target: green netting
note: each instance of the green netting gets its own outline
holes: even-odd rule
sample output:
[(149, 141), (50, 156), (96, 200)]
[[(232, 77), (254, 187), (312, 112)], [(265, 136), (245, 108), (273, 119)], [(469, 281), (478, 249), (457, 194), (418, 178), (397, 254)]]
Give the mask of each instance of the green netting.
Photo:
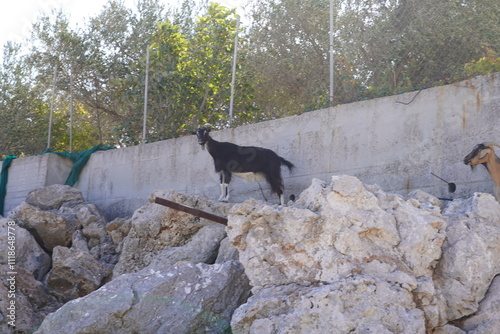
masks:
[(12, 161), (18, 157), (16, 157), (11, 155), (9, 156), (8, 156), (3, 160), (1, 173), (0, 174), (0, 215), (3, 215), (4, 207), (4, 201), (6, 194), (6, 188), (8, 180), (8, 169), (10, 166)]
[[(78, 153), (58, 152), (54, 152), (48, 149), (41, 154), (52, 153), (70, 159), (73, 163), (72, 168), (68, 177), (65, 182), (65, 185), (74, 186), (78, 180), (82, 170), (90, 158), (91, 154), (97, 151), (113, 149), (115, 147), (108, 146), (104, 146), (100, 144), (95, 146), (88, 150), (83, 151)], [(4, 203), (6, 194), (6, 190), (8, 179), (8, 169), (12, 161), (18, 157), (12, 156), (7, 156), (4, 160), (2, 164), (2, 170), (0, 176), (0, 215), (3, 215), (4, 207)]]
[(73, 161), (73, 165), (69, 175), (65, 182), (65, 185), (73, 186), (78, 180), (80, 174), (83, 169), (90, 158), (91, 154), (97, 151), (113, 149), (115, 147), (108, 146), (104, 146), (99, 144), (95, 146), (88, 150), (83, 151), (78, 153), (58, 152), (52, 152), (49, 148), (43, 153), (53, 153), (58, 155), (69, 159)]

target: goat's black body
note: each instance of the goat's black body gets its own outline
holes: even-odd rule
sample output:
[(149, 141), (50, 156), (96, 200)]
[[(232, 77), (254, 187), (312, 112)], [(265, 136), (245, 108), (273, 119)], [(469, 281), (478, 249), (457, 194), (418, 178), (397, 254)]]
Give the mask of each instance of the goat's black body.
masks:
[[(208, 135), (208, 131), (204, 128), (200, 128), (197, 133), (200, 145), (205, 145), (214, 161), (215, 169), (220, 175), (220, 181), (221, 185), (230, 183), (233, 173), (253, 173), (257, 175), (261, 175), (268, 182), (271, 187), (271, 191), (279, 196), (281, 201), (284, 187), (281, 172), (281, 166), (284, 165), (290, 170), (295, 166), (290, 162), (279, 156), (274, 151), (265, 148), (250, 146), (239, 146), (235, 144), (227, 142), (219, 142), (215, 140)], [(224, 193), (221, 197), (223, 199)]]

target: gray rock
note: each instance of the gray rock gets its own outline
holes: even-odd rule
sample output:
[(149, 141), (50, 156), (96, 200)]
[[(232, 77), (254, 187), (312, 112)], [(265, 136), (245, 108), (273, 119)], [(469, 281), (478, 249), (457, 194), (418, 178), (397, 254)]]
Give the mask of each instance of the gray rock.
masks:
[(456, 320), (474, 313), (479, 309), (479, 304), (486, 294), (494, 277), (500, 273), (500, 214), (500, 205), (491, 194), (477, 193), (467, 200), (454, 200), (443, 213), (449, 220), (446, 236), (446, 241), (443, 246), (443, 253), (435, 272), (436, 297), (434, 303), (439, 306), (440, 318), (438, 325), (443, 325), (450, 321)]
[(230, 333), (229, 324), (233, 311), (248, 298), (249, 286), (244, 274), (243, 267), (237, 262), (228, 262), (214, 265), (184, 263), (174, 267), (154, 268), (146, 268), (136, 273), (122, 275), (87, 296), (69, 302), (55, 312), (46, 317), (36, 334), (43, 334), (118, 333), (122, 334), (135, 333), (147, 334), (160, 333), (193, 334), (200, 333)]
[(259, 290), (243, 305), (235, 311), (231, 324), (234, 333), (250, 333), (254, 334), (271, 333), (391, 333), (426, 334), (424, 313), (416, 307), (412, 297), (411, 291), (398, 285), (366, 276), (357, 276), (356, 278), (341, 280), (333, 284), (306, 286), (295, 284), (265, 287)]
[(60, 213), (72, 213), (76, 215), (78, 220), (82, 223), (82, 226), (86, 226), (93, 222), (98, 221), (105, 221), (105, 216), (97, 206), (93, 203), (81, 200), (79, 201), (71, 201), (63, 203), (59, 209)]
[(432, 332), (434, 334), (465, 334), (468, 332), (465, 332), (459, 328), (455, 326), (448, 324), (445, 325), (441, 327), (438, 327), (434, 328)]
[[(232, 243), (239, 251), (239, 258), (245, 267), (254, 290), (265, 286), (298, 283), (333, 282), (360, 274), (390, 279), (394, 272), (408, 273), (416, 287), (417, 277), (430, 277), (441, 254), (441, 247), (445, 237), (444, 230), (447, 224), (439, 213), (426, 207), (421, 207), (416, 200), (405, 201), (399, 197), (387, 197), (383, 201), (365, 188), (358, 179), (348, 176), (334, 176), (330, 186), (316, 179), (312, 185), (302, 193), (296, 203), (290, 207), (267, 206), (252, 199), (236, 206), (230, 211), (227, 232)], [(386, 211), (383, 207), (392, 208)]]
[[(16, 268), (22, 268), (33, 275), (37, 280), (41, 281), (50, 268), (51, 264), (51, 258), (38, 244), (32, 235), (25, 229), (16, 225), (12, 219), (2, 218), (4, 219), (0, 219), (0, 248), (4, 251), (0, 259), (0, 264), (8, 264), (7, 253), (9, 246), (13, 247), (15, 255), (15, 264)], [(8, 232), (15, 232), (15, 239), (11, 239), (10, 241), (15, 243), (9, 243), (9, 237), (13, 237)]]
[(130, 231), (124, 239), (120, 247), (121, 252), (119, 260), (115, 267), (113, 277), (126, 273), (137, 272), (150, 264), (163, 251), (169, 248), (183, 246), (204, 226), (217, 224), (189, 214), (154, 203), (154, 197), (160, 197), (198, 209), (223, 216), (231, 205), (208, 201), (196, 196), (188, 196), (172, 191), (156, 191), (149, 197), (149, 203), (135, 211), (131, 221)]
[(496, 276), (489, 288), (489, 289), (485, 297), (480, 303), (477, 312), (466, 318), (460, 322), (460, 328), (469, 333), (484, 333), (495, 334), (500, 333), (500, 276)]
[(45, 278), (45, 282), (49, 292), (62, 302), (66, 302), (86, 295), (100, 287), (103, 278), (109, 274), (105, 272), (105, 268), (89, 253), (75, 249), (58, 246), (53, 249), (53, 266)]
[(77, 230), (73, 233), (72, 238), (72, 244), (70, 248), (75, 249), (80, 251), (89, 252), (88, 243), (87, 245), (87, 240), (84, 236), (82, 230)]
[(110, 222), (106, 225), (106, 229), (112, 240), (116, 245), (119, 245), (129, 233), (131, 228), (131, 220), (126, 218), (117, 218)]
[(230, 242), (229, 238), (227, 237), (221, 241), (219, 249), (217, 258), (215, 262), (216, 263), (223, 263), (228, 261), (239, 260), (239, 256), (238, 251)]
[(73, 233), (80, 228), (80, 224), (74, 214), (66, 213), (62, 214), (55, 210), (49, 211), (44, 211), (23, 201), (16, 209), (12, 211), (10, 218), (16, 221), (22, 227), (26, 228), (35, 238), (40, 245), (46, 250), (50, 252), (55, 246), (70, 246)]
[(38, 208), (42, 210), (56, 210), (60, 208), (65, 202), (76, 201), (82, 201), (83, 199), (81, 191), (75, 188), (65, 185), (58, 184), (54, 184), (49, 186), (31, 191), (28, 195), (26, 199), (27, 203)]
[[(36, 330), (47, 314), (53, 312), (62, 305), (57, 300), (46, 292), (41, 282), (36, 280), (30, 272), (26, 271), (22, 268), (17, 268), (15, 275), (10, 274), (11, 271), (7, 265), (0, 265), (0, 315), (0, 331), (2, 334), (21, 333), (32, 333)], [(15, 299), (9, 297), (12, 292), (10, 284), (13, 281), (15, 288)], [(15, 300), (14, 311), (9, 310), (11, 300)], [(15, 319), (15, 329), (7, 323)], [(10, 282), (13, 276), (15, 280)]]
[(161, 252), (158, 256), (154, 258), (149, 266), (151, 267), (168, 266), (172, 266), (179, 262), (204, 263), (214, 263), (217, 256), (217, 251), (221, 242), (226, 236), (224, 225), (216, 224), (212, 224), (203, 227), (183, 246), (167, 248)]

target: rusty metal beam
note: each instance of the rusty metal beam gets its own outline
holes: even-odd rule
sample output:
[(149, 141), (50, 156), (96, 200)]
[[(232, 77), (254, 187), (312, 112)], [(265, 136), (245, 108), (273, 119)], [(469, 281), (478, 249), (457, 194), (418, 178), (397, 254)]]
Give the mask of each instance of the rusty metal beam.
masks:
[(184, 212), (188, 213), (195, 216), (210, 220), (216, 222), (220, 224), (227, 225), (228, 220), (226, 218), (215, 215), (198, 209), (193, 208), (168, 200), (162, 198), (156, 197), (155, 199), (155, 203), (178, 210)]

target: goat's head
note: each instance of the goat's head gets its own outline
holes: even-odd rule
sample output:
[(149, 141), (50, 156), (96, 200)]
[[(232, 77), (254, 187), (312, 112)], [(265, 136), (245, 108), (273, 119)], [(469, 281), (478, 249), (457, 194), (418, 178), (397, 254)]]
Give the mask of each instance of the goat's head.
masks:
[(482, 143), (476, 145), (473, 149), (464, 159), (464, 163), (471, 166), (472, 170), (474, 170), (475, 166), (479, 164), (483, 164), (487, 162), (491, 154), (495, 155), (493, 146), (499, 146), (498, 144), (492, 143)]
[(209, 138), (209, 134), (211, 130), (211, 125), (209, 124), (205, 124), (205, 125), (197, 130), (196, 133), (198, 139), (198, 143), (203, 146), (204, 145), (208, 142)]

